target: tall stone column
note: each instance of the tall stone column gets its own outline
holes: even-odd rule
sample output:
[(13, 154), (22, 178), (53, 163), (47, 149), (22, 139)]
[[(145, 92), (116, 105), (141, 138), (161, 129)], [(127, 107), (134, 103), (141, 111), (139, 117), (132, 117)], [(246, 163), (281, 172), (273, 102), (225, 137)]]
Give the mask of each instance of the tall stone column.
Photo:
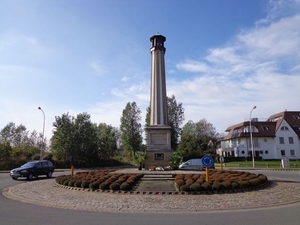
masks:
[(150, 125), (146, 128), (147, 132), (147, 143), (145, 168), (147, 169), (152, 166), (160, 167), (164, 167), (169, 165), (170, 158), (173, 154), (173, 150), (171, 148), (171, 128), (172, 127), (168, 126), (167, 111), (166, 80), (165, 73), (165, 64), (164, 57), (166, 49), (165, 50), (164, 43), (166, 40), (166, 38), (160, 34), (156, 34), (150, 38), (152, 45), (150, 50), (151, 54), (151, 76), (150, 99)]

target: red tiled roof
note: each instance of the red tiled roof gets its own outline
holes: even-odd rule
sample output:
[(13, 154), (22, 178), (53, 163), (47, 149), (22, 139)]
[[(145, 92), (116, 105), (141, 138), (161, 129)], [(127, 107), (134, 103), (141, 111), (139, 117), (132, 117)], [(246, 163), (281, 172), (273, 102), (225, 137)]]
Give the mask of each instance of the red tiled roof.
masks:
[[(285, 112), (278, 113), (270, 116), (267, 121), (251, 121), (251, 125), (256, 127), (258, 131), (259, 132), (252, 132), (252, 136), (255, 137), (275, 137), (275, 135), (282, 121), (285, 120), (292, 128), (298, 136), (299, 140), (300, 138), (300, 111), (283, 111)], [(233, 125), (229, 127), (224, 131), (229, 132), (224, 138), (224, 140), (227, 140), (242, 137), (250, 137), (250, 132), (243, 132), (243, 128), (245, 127), (249, 127), (250, 125), (250, 121), (247, 121)]]
[(300, 111), (284, 111), (270, 116), (268, 119), (268, 121), (276, 121), (276, 132), (279, 128), (279, 127), (283, 120), (284, 120), (291, 126), (294, 131), (298, 136), (299, 140), (300, 138), (300, 129), (296, 127), (300, 127)]

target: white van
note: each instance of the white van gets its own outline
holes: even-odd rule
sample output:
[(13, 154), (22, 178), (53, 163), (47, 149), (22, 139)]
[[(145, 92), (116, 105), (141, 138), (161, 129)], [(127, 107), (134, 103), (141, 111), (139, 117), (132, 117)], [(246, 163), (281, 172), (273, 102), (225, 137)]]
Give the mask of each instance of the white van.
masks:
[[(202, 163), (202, 159), (201, 158), (199, 159), (191, 159), (179, 165), (179, 169), (203, 169), (207, 167), (204, 167)], [(215, 168), (213, 163), (213, 165), (209, 168)]]

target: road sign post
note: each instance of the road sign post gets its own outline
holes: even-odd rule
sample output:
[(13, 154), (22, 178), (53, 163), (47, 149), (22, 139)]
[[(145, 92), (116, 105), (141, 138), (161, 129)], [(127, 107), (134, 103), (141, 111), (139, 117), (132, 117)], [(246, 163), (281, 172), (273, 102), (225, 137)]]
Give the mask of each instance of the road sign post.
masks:
[(223, 170), (224, 157), (223, 156), (219, 156), (220, 168), (220, 170)]
[(210, 181), (209, 180), (209, 175), (208, 168), (212, 166), (213, 164), (213, 160), (211, 156), (207, 155), (206, 155), (202, 157), (202, 163), (204, 167), (205, 165), (206, 169), (206, 182)]

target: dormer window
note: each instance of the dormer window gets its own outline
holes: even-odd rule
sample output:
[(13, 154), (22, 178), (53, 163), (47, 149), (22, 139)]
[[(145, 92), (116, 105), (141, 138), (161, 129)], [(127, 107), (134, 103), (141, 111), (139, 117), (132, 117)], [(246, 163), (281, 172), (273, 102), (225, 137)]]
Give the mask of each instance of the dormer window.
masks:
[(270, 130), (268, 126), (262, 126), (262, 129), (266, 131), (269, 131)]
[(296, 131), (300, 131), (300, 126), (294, 126), (294, 128)]
[(293, 115), (294, 118), (298, 120), (300, 120), (300, 116), (298, 115)]

